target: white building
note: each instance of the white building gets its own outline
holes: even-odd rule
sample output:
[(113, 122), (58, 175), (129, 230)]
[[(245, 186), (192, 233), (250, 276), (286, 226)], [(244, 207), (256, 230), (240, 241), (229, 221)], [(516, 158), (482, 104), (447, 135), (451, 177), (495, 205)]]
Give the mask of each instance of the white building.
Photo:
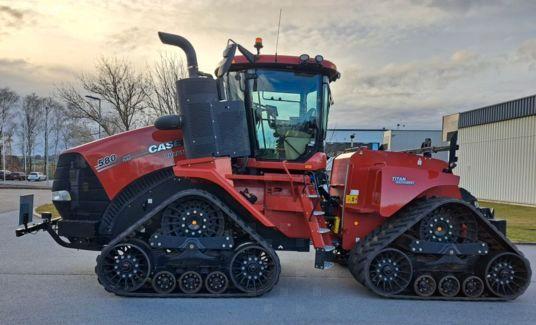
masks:
[(536, 95), (527, 97), (444, 117), (444, 131), (454, 131), (452, 126), (457, 124), (459, 149), (458, 153), (458, 166), (453, 172), (461, 177), (461, 186), (467, 189), (474, 195), (480, 199), (525, 204), (536, 205)]
[[(442, 130), (403, 130), (388, 130), (384, 132), (383, 139), (383, 145), (385, 150), (390, 151), (400, 151), (420, 148), (422, 143), (428, 138), (432, 140), (432, 146), (447, 146), (449, 143), (442, 140)], [(441, 159), (448, 162), (448, 152), (444, 151), (445, 152), (432, 153), (432, 158)]]

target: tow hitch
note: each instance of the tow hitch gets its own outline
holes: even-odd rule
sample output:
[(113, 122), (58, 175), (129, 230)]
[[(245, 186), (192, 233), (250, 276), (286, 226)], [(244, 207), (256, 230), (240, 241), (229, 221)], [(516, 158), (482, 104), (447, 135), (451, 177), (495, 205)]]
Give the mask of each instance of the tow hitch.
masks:
[(56, 226), (60, 218), (52, 219), (52, 214), (49, 212), (45, 212), (41, 213), (41, 223), (33, 223), (33, 207), (34, 195), (26, 195), (20, 197), (19, 220), (19, 225), (15, 231), (16, 237), (20, 237), (30, 233), (35, 233), (41, 230), (48, 232), (51, 237), (61, 246), (69, 248), (76, 248), (75, 244), (64, 241), (56, 232)]

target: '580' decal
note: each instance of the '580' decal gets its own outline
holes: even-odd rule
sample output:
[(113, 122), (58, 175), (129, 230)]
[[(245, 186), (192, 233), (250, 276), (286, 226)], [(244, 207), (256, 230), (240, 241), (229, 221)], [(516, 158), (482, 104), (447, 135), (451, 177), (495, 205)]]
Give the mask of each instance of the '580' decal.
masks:
[(97, 163), (96, 169), (99, 170), (114, 164), (117, 159), (117, 158), (116, 154), (113, 154), (106, 156), (99, 159)]

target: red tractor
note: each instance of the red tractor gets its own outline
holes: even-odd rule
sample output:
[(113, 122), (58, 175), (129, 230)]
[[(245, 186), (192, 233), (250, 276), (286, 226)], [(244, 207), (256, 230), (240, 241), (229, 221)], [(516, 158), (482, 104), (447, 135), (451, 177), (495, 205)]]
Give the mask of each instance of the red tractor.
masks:
[(455, 159), (455, 141), (452, 148), (450, 163), (415, 154), (377, 151), (360, 148), (335, 157), (330, 176), (326, 171), (326, 155), (323, 148), (331, 100), (330, 83), (341, 77), (335, 65), (322, 57), (271, 55), (259, 55), (260, 39), (256, 43), (257, 55), (230, 40), (214, 76), (199, 71), (194, 48), (184, 37), (159, 32), (161, 42), (179, 47), (186, 52), (189, 77), (177, 81), (179, 115), (159, 117), (153, 126), (122, 133), (68, 150), (60, 156), (53, 186), (53, 202), (62, 218), (19, 228), (17, 235), (40, 229), (47, 230), (60, 245), (71, 248), (100, 251), (95, 270), (100, 284), (108, 291), (126, 296), (259, 296), (271, 290), (278, 281), (281, 268), (276, 250), (309, 251), (312, 244), (316, 252), (314, 267), (327, 270), (335, 262), (346, 265), (357, 280), (379, 296), (430, 299), (509, 300), (521, 295), (530, 284), (531, 272), (528, 260), (505, 236), (505, 224), (477, 205), (475, 198), (458, 186), (459, 178), (452, 173)]

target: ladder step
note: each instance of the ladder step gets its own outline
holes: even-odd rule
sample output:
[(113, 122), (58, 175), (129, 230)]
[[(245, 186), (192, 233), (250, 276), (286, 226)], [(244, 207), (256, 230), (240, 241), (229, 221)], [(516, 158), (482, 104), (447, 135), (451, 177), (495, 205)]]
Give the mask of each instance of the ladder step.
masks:
[(320, 227), (318, 231), (318, 233), (322, 234), (329, 233), (331, 230), (328, 228), (326, 228)]
[(335, 246), (327, 245), (323, 247), (324, 251), (329, 252), (334, 250), (335, 248)]
[(325, 215), (325, 212), (323, 211), (313, 211), (313, 215), (316, 216), (321, 216)]
[(324, 270), (332, 268), (334, 265), (334, 263), (329, 261), (325, 261), (324, 264), (324, 268), (323, 268)]

